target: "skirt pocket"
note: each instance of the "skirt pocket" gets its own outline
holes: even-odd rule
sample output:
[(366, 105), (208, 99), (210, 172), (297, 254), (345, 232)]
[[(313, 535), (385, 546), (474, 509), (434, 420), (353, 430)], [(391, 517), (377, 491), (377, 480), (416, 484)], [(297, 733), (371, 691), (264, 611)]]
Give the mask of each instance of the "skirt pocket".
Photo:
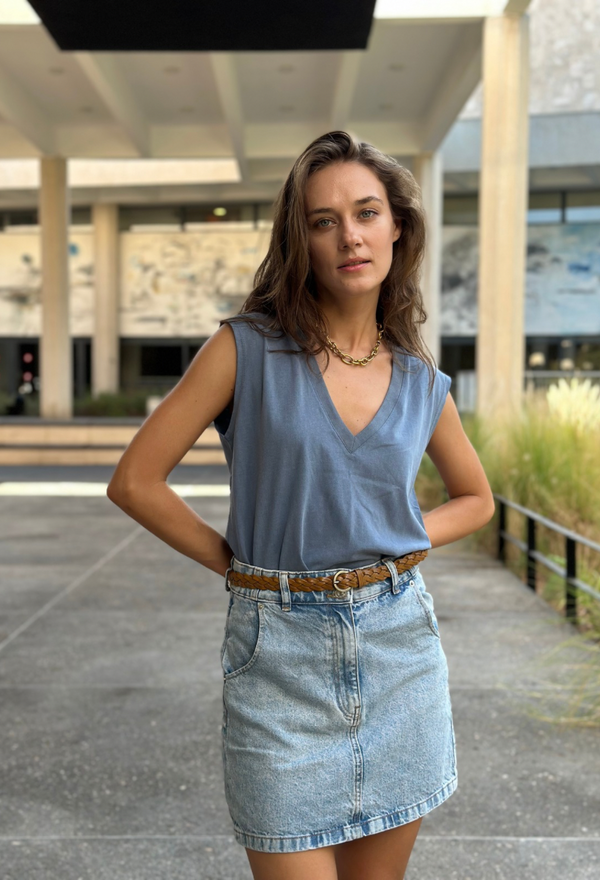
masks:
[(248, 671), (257, 660), (260, 654), (265, 632), (264, 607), (262, 602), (247, 599), (232, 591), (230, 597), (225, 627), (225, 633), (221, 653), (221, 662), (224, 680), (229, 680)]
[(433, 634), (439, 638), (440, 636), (438, 624), (434, 609), (433, 597), (427, 590), (425, 582), (420, 572), (417, 572), (414, 577), (410, 582), (416, 597), (425, 615), (428, 624)]

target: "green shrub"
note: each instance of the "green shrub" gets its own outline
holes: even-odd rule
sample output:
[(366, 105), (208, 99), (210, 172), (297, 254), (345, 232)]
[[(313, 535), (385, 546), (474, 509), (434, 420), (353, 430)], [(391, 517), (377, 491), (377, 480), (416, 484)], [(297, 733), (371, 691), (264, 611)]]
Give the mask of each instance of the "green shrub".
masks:
[[(462, 417), (463, 426), (481, 461), (493, 491), (553, 521), (598, 543), (600, 538), (600, 422), (592, 408), (599, 403), (592, 389), (573, 383), (567, 388), (566, 383), (548, 398), (544, 393), (526, 397), (519, 417), (485, 419), (469, 414)], [(581, 590), (577, 590), (577, 630), (549, 651), (542, 652), (526, 672), (528, 676), (541, 672), (534, 689), (522, 692), (520, 698), (527, 700), (526, 710), (533, 718), (563, 725), (600, 727), (600, 602)], [(424, 508), (430, 509), (448, 500), (440, 477), (428, 456), (424, 456), (417, 481), (419, 500)], [(538, 562), (536, 576), (536, 592), (563, 617), (565, 609), (565, 580)], [(565, 568), (565, 538), (538, 523), (536, 527), (536, 549), (560, 566)], [(600, 554), (582, 545), (577, 545), (577, 577), (600, 592)], [(471, 536), (470, 546), (495, 556), (497, 551), (498, 511), (492, 520)], [(506, 565), (524, 581), (526, 576), (526, 557), (516, 545), (506, 543)], [(507, 530), (512, 535), (526, 541), (526, 518), (518, 512), (507, 508)], [(549, 619), (549, 624), (564, 625), (562, 621)], [(573, 398), (566, 399), (570, 389)]]
[[(600, 533), (600, 424), (589, 416), (594, 394), (583, 396), (581, 386), (573, 385), (570, 406), (564, 398), (569, 389), (563, 388), (563, 415), (555, 406), (549, 407), (546, 394), (525, 397), (520, 416), (487, 418), (471, 414), (462, 415), (463, 426), (482, 463), (492, 491), (536, 512), (562, 526), (599, 543)], [(417, 491), (421, 505), (430, 510), (448, 499), (442, 481), (429, 458), (424, 456), (417, 481)], [(576, 548), (578, 577), (592, 585), (600, 582), (600, 554), (580, 545)], [(538, 523), (536, 530), (536, 547), (544, 555), (565, 559), (565, 538)], [(579, 591), (578, 600), (582, 613), (579, 622), (580, 629), (600, 637), (600, 603)], [(561, 581), (540, 563), (538, 567), (539, 592), (558, 610), (564, 609), (564, 595), (551, 584)], [(492, 520), (473, 535), (475, 548), (496, 555), (498, 512)], [(507, 565), (523, 579), (526, 572), (525, 554), (509, 543), (506, 548)], [(526, 541), (526, 518), (518, 512), (507, 508), (507, 529), (513, 535)], [(581, 399), (586, 420), (580, 418), (574, 401)]]
[(146, 401), (149, 396), (164, 396), (169, 389), (145, 389), (128, 392), (108, 393), (102, 393), (94, 397), (90, 394), (73, 402), (73, 414), (78, 416), (119, 417), (146, 417)]

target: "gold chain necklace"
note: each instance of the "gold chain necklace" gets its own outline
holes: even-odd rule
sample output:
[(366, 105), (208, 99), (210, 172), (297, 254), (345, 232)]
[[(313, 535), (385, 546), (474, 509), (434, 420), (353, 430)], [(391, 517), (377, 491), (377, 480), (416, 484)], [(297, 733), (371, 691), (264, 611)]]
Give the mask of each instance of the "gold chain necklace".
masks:
[(342, 352), (326, 333), (327, 346), (345, 363), (351, 365), (357, 365), (364, 366), (368, 364), (378, 353), (383, 333), (383, 325), (377, 322), (378, 334), (378, 339), (370, 355), (359, 359), (352, 358), (349, 354)]

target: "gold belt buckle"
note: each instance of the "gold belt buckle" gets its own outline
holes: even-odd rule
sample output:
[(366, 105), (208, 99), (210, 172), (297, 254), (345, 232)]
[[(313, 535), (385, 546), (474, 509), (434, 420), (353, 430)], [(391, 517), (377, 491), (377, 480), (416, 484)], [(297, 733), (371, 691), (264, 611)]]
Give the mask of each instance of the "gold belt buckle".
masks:
[(336, 580), (339, 575), (353, 571), (352, 569), (343, 569), (337, 571), (333, 576), (333, 588), (340, 592), (345, 592), (350, 589), (352, 589), (352, 585), (345, 587), (338, 586)]

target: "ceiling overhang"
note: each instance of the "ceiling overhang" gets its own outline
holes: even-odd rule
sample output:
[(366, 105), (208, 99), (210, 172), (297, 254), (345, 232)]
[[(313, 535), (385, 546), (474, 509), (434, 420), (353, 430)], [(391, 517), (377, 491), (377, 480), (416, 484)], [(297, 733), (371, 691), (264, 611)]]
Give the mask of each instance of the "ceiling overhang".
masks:
[[(483, 27), (486, 16), (523, 13), (530, 0), (346, 0), (342, 3), (307, 0), (210, 0), (174, 0), (167, 8), (134, 0), (87, 0), (0, 0), (0, 161), (58, 156), (87, 166), (86, 176), (72, 183), (75, 192), (141, 192), (193, 189), (196, 195), (218, 192), (259, 199), (277, 191), (295, 158), (314, 139), (328, 131), (343, 129), (412, 167), (412, 156), (439, 150), (481, 77)], [(165, 161), (166, 179), (151, 179), (153, 164)], [(113, 185), (97, 181), (112, 161)], [(25, 184), (7, 188), (24, 195), (29, 187)], [(168, 166), (169, 160), (179, 165), (175, 173)]]
[(170, 0), (168, 5), (149, 3), (145, 0), (85, 0), (28, 0), (60, 49), (64, 51), (186, 51), (303, 51), (364, 49), (367, 44), (376, 0), (345, 0), (341, 3), (318, 0), (231, 0)]

